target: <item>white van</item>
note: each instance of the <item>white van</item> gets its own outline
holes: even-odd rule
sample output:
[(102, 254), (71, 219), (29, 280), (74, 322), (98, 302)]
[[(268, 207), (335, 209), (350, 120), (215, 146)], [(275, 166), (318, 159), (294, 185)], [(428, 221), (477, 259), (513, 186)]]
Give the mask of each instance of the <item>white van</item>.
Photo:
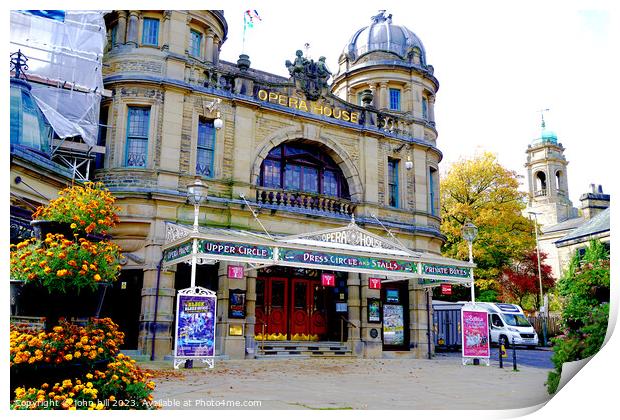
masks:
[(522, 308), (517, 305), (504, 303), (494, 303), (476, 302), (476, 306), (482, 306), (489, 312), (489, 323), (491, 343), (499, 344), (502, 339), (506, 345), (512, 345), (513, 341), (515, 345), (523, 345), (532, 348), (538, 345), (538, 337), (536, 332), (533, 327), (524, 315)]

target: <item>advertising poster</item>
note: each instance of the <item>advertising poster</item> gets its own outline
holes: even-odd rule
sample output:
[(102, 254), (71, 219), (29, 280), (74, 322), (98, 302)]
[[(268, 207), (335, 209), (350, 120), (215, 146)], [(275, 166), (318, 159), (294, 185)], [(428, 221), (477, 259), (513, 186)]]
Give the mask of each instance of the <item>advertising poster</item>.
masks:
[(387, 345), (404, 345), (404, 326), (403, 305), (391, 305), (387, 304), (383, 306), (383, 343)]
[(175, 357), (213, 357), (215, 354), (214, 348), (215, 344), (215, 312), (216, 296), (190, 295), (179, 295), (177, 313), (176, 340), (177, 345)]
[(238, 289), (234, 289), (229, 291), (229, 318), (241, 319), (245, 318), (245, 307), (246, 291)]
[(483, 308), (463, 307), (461, 312), (462, 322), (462, 357), (485, 358), (490, 358), (488, 314)]
[(374, 298), (367, 298), (368, 306), (368, 322), (381, 322), (381, 303), (380, 299)]

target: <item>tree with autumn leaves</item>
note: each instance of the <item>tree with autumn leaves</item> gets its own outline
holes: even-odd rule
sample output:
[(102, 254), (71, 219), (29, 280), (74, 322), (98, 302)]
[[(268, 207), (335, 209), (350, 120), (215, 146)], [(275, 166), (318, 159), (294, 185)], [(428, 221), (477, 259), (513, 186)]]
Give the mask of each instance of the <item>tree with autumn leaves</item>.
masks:
[[(493, 153), (486, 152), (471, 159), (462, 159), (454, 163), (443, 177), (440, 184), (442, 225), (441, 230), (447, 239), (441, 251), (445, 256), (462, 260), (468, 260), (468, 246), (461, 233), (462, 226), (470, 219), (478, 228), (478, 235), (473, 244), (474, 261), (477, 265), (475, 273), (476, 296), (481, 300), (494, 300), (504, 295), (501, 280), (503, 273), (535, 247), (532, 222), (521, 214), (526, 205), (527, 194), (518, 190), (520, 176), (514, 171), (504, 168)], [(458, 299), (469, 300), (468, 291), (455, 289), (454, 298)]]
[(520, 259), (516, 260), (511, 266), (505, 269), (499, 279), (501, 290), (501, 300), (514, 302), (523, 308), (523, 299), (530, 295), (535, 297), (537, 309), (542, 305), (539, 298), (540, 296), (540, 283), (542, 283), (543, 295), (554, 286), (555, 280), (552, 274), (552, 268), (544, 262), (547, 256), (545, 252), (540, 252), (540, 269), (541, 275), (539, 281), (538, 270), (538, 256), (536, 250), (531, 250), (525, 252)]

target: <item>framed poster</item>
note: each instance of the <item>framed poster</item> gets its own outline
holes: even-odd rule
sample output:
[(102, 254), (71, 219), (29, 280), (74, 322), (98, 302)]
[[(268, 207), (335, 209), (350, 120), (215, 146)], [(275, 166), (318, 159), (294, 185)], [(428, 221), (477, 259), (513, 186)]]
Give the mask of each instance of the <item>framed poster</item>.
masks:
[(383, 307), (383, 341), (384, 345), (404, 345), (404, 320), (403, 305), (397, 305), (385, 304)]
[(462, 358), (490, 358), (489, 328), (488, 323), (488, 313), (484, 308), (468, 305), (462, 307), (461, 312), (462, 340)]
[(199, 287), (180, 290), (177, 296), (177, 310), (175, 336), (174, 363), (176, 369), (183, 361), (194, 359), (202, 359), (212, 367), (215, 354), (215, 335), (217, 298), (215, 292)]
[(378, 298), (367, 298), (367, 322), (372, 323), (377, 323), (381, 322), (381, 300)]
[(246, 317), (245, 310), (246, 291), (239, 289), (233, 289), (229, 291), (229, 318), (242, 319)]

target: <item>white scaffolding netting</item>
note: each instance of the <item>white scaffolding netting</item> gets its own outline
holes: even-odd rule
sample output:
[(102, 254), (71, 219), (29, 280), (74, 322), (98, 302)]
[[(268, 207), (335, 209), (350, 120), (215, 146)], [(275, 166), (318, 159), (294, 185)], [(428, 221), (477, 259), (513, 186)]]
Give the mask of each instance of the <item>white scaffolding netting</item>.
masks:
[(101, 67), (106, 38), (104, 11), (53, 11), (56, 18), (43, 17), (24, 11), (11, 11), (10, 46), (10, 53), (20, 50), (28, 58), (26, 74), (32, 84), (32, 93), (42, 111), (58, 136), (63, 139), (80, 136), (90, 146), (97, 144), (99, 108), (103, 86)]

